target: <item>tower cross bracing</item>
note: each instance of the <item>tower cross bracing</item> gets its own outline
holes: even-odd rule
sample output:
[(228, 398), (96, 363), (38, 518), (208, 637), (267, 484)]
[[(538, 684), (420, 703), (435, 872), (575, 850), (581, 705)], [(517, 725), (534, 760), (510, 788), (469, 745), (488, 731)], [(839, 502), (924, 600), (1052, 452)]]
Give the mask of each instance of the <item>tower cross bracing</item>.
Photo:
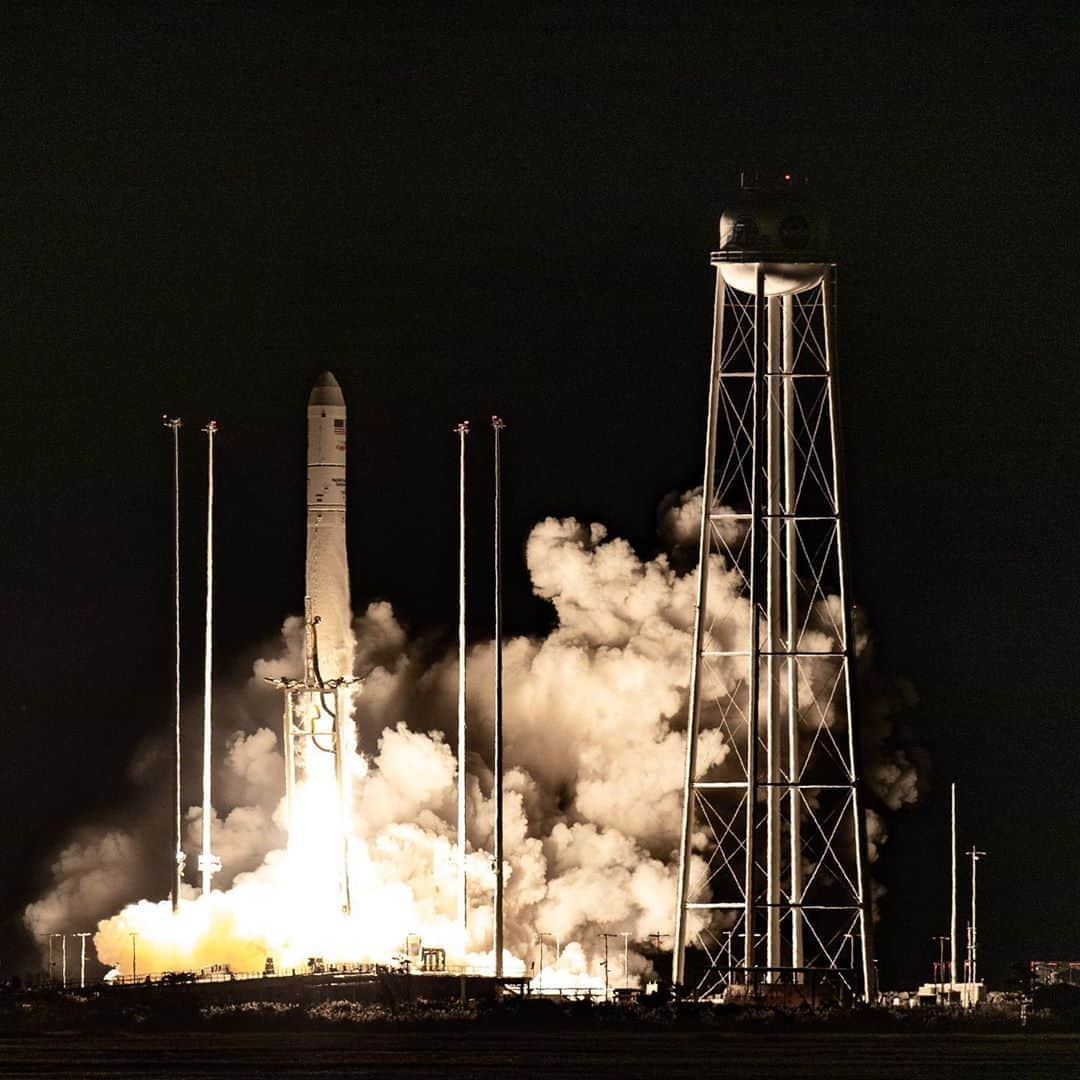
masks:
[[(673, 977), (685, 993), (713, 997), (732, 984), (832, 982), (840, 992), (868, 999), (874, 990), (865, 831), (853, 702), (854, 632), (847, 588), (834, 370), (834, 265), (801, 263), (801, 289), (776, 290), (770, 263), (723, 250), (712, 255), (717, 277), (693, 649)], [(744, 276), (725, 275), (727, 264), (737, 261)]]

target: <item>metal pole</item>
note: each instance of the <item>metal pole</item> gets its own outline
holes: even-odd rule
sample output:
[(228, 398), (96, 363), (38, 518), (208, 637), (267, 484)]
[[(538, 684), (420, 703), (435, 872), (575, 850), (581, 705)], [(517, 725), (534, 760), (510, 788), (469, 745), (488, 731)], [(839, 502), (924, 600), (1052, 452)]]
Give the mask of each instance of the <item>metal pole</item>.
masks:
[(182, 419), (165, 417), (164, 424), (172, 431), (173, 457), (173, 513), (174, 535), (173, 553), (174, 559), (174, 708), (175, 712), (174, 733), (174, 766), (173, 785), (174, 803), (173, 846), (170, 895), (173, 912), (178, 911), (184, 864), (184, 857), (182, 845), (181, 766), (181, 612), (180, 587), (180, 488), (179, 465), (179, 430), (182, 425)]
[(291, 846), (293, 829), (293, 817), (295, 774), (295, 742), (293, 718), (296, 698), (293, 691), (287, 689), (284, 694), (283, 729), (283, 749), (285, 765), (286, 824), (288, 834), (287, 844)]
[(199, 862), (202, 896), (208, 896), (211, 890), (214, 858), (211, 852), (211, 828), (212, 806), (211, 800), (212, 730), (212, 621), (213, 599), (213, 510), (214, 488), (214, 438), (218, 428), (216, 421), (211, 420), (203, 430), (208, 435), (208, 491), (207, 514), (205, 634), (204, 673), (204, 715), (202, 787), (203, 795), (202, 818), (202, 850)]
[(75, 935), (81, 939), (80, 977), (80, 988), (85, 989), (85, 972), (86, 950), (86, 939), (91, 936), (90, 932), (80, 932)]
[(561, 953), (561, 944), (559, 935), (543, 931), (538, 932), (538, 940), (541, 946), (540, 952), (541, 970), (543, 965), (543, 938), (548, 937), (552, 937), (556, 946), (556, 966), (558, 965)]
[(502, 611), (501, 520), (501, 476), (500, 435), (507, 425), (497, 416), (492, 416), (494, 436), (494, 548), (495, 578), (495, 627), (494, 718), (494, 846), (495, 874), (494, 921), (495, 978), (501, 978), (503, 974), (503, 917), (504, 885), (503, 852), (503, 730)]
[(539, 951), (539, 965), (537, 973), (537, 978), (538, 990), (542, 984), (543, 960), (543, 942), (544, 934), (542, 933), (538, 935)]
[(972, 853), (972, 904), (971, 927), (971, 955), (972, 983), (978, 984), (977, 959), (977, 924), (976, 883), (977, 875), (976, 868), (980, 853), (973, 848)]
[(463, 420), (455, 429), (459, 437), (459, 542), (458, 701), (457, 766), (457, 855), (459, 920), (462, 954), (464, 955), (467, 943), (468, 897), (466, 865), (466, 760), (467, 738), (466, 705), (466, 565), (465, 446), (470, 424)]
[(950, 923), (950, 980), (952, 984), (958, 982), (957, 954), (958, 950), (957, 923), (957, 794), (956, 785), (954, 781), (951, 785), (951, 902)]
[(136, 966), (136, 940), (138, 933), (133, 931), (130, 935), (132, 943), (132, 982), (134, 983), (136, 979), (136, 975), (137, 971)]
[(978, 850), (974, 845), (969, 853), (971, 857), (971, 913), (970, 936), (970, 981), (973, 985), (978, 983), (977, 966), (977, 930), (976, 907), (976, 866), (981, 857), (988, 853)]
[(701, 654), (704, 636), (703, 622), (706, 602), (709, 555), (711, 544), (711, 514), (715, 480), (715, 449), (719, 396), (725, 287), (722, 272), (717, 268), (713, 336), (710, 368), (698, 565), (687, 723), (683, 805), (677, 900), (672, 963), (672, 982), (677, 988), (685, 981), (685, 955), (689, 893), (689, 877), (692, 852), (698, 726), (701, 712)]
[(760, 641), (761, 575), (758, 565), (761, 560), (761, 467), (764, 455), (763, 392), (766, 357), (764, 269), (759, 263), (756, 270), (754, 329), (753, 437), (750, 536), (751, 555), (750, 578), (751, 605), (748, 652), (747, 765), (747, 793), (744, 901), (744, 963), (748, 985), (756, 982), (753, 970), (755, 963), (755, 892), (756, 806), (758, 786), (758, 727), (760, 692)]
[(781, 855), (782, 841), (781, 702), (783, 659), (779, 654), (783, 646), (781, 631), (781, 491), (781, 450), (782, 440), (781, 387), (777, 384), (781, 377), (780, 319), (781, 301), (778, 295), (766, 300), (766, 367), (763, 380), (766, 437), (765, 546), (765, 634), (768, 652), (766, 660), (767, 687), (766, 702), (766, 774), (768, 785), (765, 795), (766, 825), (766, 950), (767, 982), (778, 982), (781, 962)]
[(62, 975), (62, 985), (65, 989), (67, 985), (66, 941), (66, 933), (61, 936)]
[(629, 932), (623, 932), (624, 944), (624, 990), (628, 989), (628, 944)]
[(792, 966), (795, 970), (794, 981), (799, 984), (804, 978), (798, 971), (804, 966), (804, 927), (801, 907), (803, 887), (800, 790), (798, 786), (800, 771), (798, 665), (795, 655), (798, 649), (798, 600), (797, 551), (798, 539), (796, 519), (797, 507), (796, 458), (795, 436), (796, 410), (794, 369), (795, 355), (793, 328), (794, 297), (786, 294), (783, 298), (783, 382), (784, 512), (786, 516), (784, 535), (786, 629), (787, 721), (789, 793), (789, 838)]
[(935, 967), (935, 983), (937, 987), (937, 995), (940, 1000), (942, 992), (943, 976), (946, 969), (945, 962), (945, 945), (949, 938), (943, 935), (939, 935), (932, 939), (938, 943), (939, 949), (939, 959)]
[(965, 983), (971, 983), (971, 958), (972, 936), (972, 928), (970, 918), (966, 925), (966, 944), (965, 949), (966, 953), (965, 970)]
[(51, 933), (48, 938), (49, 952), (49, 981), (50, 985), (55, 981), (54, 976), (54, 953), (53, 944), (54, 940), (57, 935)]

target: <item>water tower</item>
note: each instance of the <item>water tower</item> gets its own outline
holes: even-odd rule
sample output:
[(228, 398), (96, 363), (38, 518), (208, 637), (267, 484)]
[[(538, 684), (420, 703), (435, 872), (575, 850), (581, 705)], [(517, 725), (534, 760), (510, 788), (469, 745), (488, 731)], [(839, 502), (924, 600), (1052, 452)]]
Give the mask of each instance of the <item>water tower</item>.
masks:
[(715, 309), (706, 437), (699, 576), (694, 628), (673, 978), (687, 995), (710, 997), (733, 985), (750, 994), (872, 997), (874, 987), (865, 823), (853, 706), (854, 638), (848, 589), (834, 373), (835, 266), (829, 255), (826, 223), (799, 182), (789, 174), (745, 184), (720, 217), (719, 249), (710, 258), (716, 270)]

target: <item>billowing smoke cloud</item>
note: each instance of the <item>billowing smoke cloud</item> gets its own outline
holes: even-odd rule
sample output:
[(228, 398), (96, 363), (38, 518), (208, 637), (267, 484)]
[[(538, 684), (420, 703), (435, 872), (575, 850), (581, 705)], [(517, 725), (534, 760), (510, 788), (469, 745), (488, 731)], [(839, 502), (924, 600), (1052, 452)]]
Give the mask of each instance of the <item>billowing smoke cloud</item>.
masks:
[[(469, 934), (464, 944), (457, 933), (454, 858), (455, 758), (446, 737), (455, 725), (456, 652), (425, 664), (386, 602), (377, 602), (355, 620), (356, 670), (367, 675), (355, 707), (359, 746), (351, 767), (353, 800), (351, 859), (355, 919), (299, 894), (289, 871), (281, 822), (280, 698), (263, 680), (302, 670), (302, 620), (287, 618), (274, 656), (256, 662), (251, 678), (230, 699), (241, 729), (229, 735), (218, 768), (213, 846), (226, 866), (210, 898), (184, 904), (179, 917), (163, 902), (140, 901), (112, 914), (144, 891), (138, 868), (149, 858), (150, 835), (140, 829), (83, 831), (61, 852), (53, 866), (54, 888), (27, 909), (26, 922), (39, 935), (102, 919), (95, 943), (102, 960), (116, 964), (126, 955), (130, 932), (138, 932), (143, 970), (165, 970), (228, 962), (237, 970), (259, 970), (268, 954), (286, 968), (318, 954), (329, 960), (390, 960), (413, 932), (467, 963), (490, 963), (493, 816), (490, 772), (492, 643), (469, 649)], [(673, 926), (685, 739), (685, 721), (696, 572), (688, 571), (701, 513), (700, 491), (666, 500), (659, 522), (666, 551), (647, 561), (599, 525), (549, 518), (532, 528), (525, 556), (535, 593), (553, 603), (558, 623), (546, 638), (512, 638), (504, 647), (506, 760), (507, 970), (526, 970), (536, 954), (537, 934), (552, 935), (563, 947), (557, 973), (549, 945), (544, 982), (561, 986), (601, 981), (602, 933), (627, 933), (634, 943)], [(903, 701), (881, 694), (864, 746), (872, 789), (889, 811), (916, 799), (920, 777), (906, 754), (888, 746), (892, 714)], [(710, 604), (728, 613), (712, 632), (720, 640), (744, 634), (749, 612), (735, 576), (716, 555), (710, 573)], [(698, 762), (703, 772), (722, 762), (729, 749), (716, 729), (703, 732)], [(198, 808), (188, 812), (190, 866), (200, 825)], [(873, 852), (885, 839), (884, 818), (870, 815)], [(648, 974), (649, 961), (636, 953), (630, 958), (631, 980)]]

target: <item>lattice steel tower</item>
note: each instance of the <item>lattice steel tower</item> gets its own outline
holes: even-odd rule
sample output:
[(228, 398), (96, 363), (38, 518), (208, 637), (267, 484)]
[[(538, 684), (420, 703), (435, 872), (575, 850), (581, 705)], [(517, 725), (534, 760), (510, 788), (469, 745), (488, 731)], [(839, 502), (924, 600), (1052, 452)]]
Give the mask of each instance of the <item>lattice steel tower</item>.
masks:
[(834, 375), (835, 265), (827, 255), (825, 222), (790, 176), (773, 183), (746, 186), (721, 217), (719, 249), (710, 258), (717, 271), (700, 543), (700, 569), (694, 628), (673, 980), (685, 993), (711, 997), (732, 983), (766, 993), (768, 983), (797, 983), (817, 993), (828, 982), (836, 992), (869, 998), (874, 991), (865, 827), (853, 706), (854, 642), (846, 566)]

